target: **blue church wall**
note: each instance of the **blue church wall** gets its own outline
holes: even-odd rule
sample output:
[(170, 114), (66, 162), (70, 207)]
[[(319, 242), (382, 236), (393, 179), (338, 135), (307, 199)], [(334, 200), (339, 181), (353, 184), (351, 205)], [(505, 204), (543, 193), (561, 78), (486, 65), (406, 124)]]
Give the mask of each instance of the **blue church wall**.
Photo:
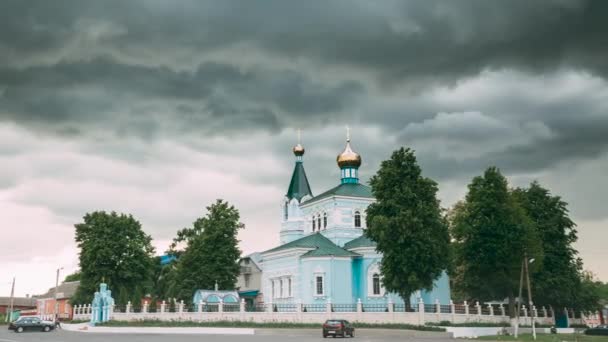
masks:
[[(303, 258), (301, 271), (302, 283), (302, 301), (305, 303), (326, 303), (329, 298), (334, 303), (351, 303), (352, 297), (352, 290), (350, 282), (352, 278), (352, 262), (350, 258), (339, 258), (323, 257), (321, 258)], [(316, 276), (323, 276), (324, 285), (324, 292), (322, 296), (317, 296), (315, 291), (316, 289)]]
[(421, 297), (425, 303), (434, 303), (438, 298), (440, 304), (447, 305), (450, 303), (450, 293), (449, 279), (446, 272), (442, 272), (441, 276), (434, 282), (434, 287), (432, 291), (428, 291), (424, 290), (421, 291)]

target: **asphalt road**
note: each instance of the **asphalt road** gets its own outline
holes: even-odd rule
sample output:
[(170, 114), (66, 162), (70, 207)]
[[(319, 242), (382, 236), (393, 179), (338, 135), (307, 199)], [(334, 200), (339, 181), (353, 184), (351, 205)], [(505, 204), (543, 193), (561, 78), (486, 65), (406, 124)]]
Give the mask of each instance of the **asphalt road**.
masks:
[[(196, 341), (215, 342), (255, 342), (278, 341), (297, 342), (320, 341), (334, 341), (333, 338), (323, 339), (320, 331), (308, 329), (257, 329), (255, 335), (164, 335), (138, 334), (116, 334), (69, 332), (60, 330), (47, 333), (39, 332), (26, 332), (19, 334), (7, 330), (3, 325), (0, 329), (0, 342), (100, 342), (192, 342)], [(393, 341), (397, 339), (401, 341), (413, 341), (436, 342), (450, 340), (445, 333), (424, 332), (359, 329), (355, 331), (356, 335), (352, 342), (383, 341)], [(345, 342), (351, 339), (346, 337)]]

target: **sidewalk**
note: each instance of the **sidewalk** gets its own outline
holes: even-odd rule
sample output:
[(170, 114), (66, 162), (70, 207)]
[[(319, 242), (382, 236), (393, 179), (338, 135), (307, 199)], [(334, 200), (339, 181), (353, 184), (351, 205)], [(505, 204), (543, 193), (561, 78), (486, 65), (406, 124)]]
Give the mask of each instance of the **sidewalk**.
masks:
[(203, 327), (93, 327), (86, 323), (82, 323), (78, 324), (62, 324), (61, 328), (66, 331), (70, 331), (87, 333), (140, 334), (185, 334), (194, 335), (198, 334), (203, 335), (254, 335), (254, 329), (248, 328), (225, 328)]

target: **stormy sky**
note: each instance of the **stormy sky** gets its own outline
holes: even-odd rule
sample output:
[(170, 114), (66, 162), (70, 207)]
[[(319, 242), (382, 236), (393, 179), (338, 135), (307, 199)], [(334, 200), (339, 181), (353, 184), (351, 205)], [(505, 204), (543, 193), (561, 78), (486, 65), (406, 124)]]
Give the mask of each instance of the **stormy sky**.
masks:
[(353, 146), (364, 157), (360, 173), (365, 182), (396, 147), (414, 148), (425, 175), (438, 181), (442, 205), (447, 208), (465, 195), (467, 183), (491, 164), (500, 167), (513, 186), (524, 186), (535, 179), (568, 202), (579, 232), (577, 246), (586, 268), (607, 282), (608, 212), (606, 208), (608, 156), (608, 1), (545, 1), (330, 1), (23, 1), (0, 1), (0, 295), (8, 295), (12, 275), (17, 276), (17, 295), (40, 293), (54, 285), (54, 270), (64, 266), (63, 275), (78, 268), (73, 226), (90, 210), (112, 210), (133, 214), (153, 237), (160, 253), (179, 229), (189, 225), (218, 197), (237, 205), (247, 228), (239, 234), (245, 254), (277, 245), (281, 205), (295, 161), (289, 149), (296, 143), (296, 129), (302, 129), (306, 169), (314, 193), (318, 194), (340, 182), (335, 157), (344, 146), (346, 125), (351, 127)]

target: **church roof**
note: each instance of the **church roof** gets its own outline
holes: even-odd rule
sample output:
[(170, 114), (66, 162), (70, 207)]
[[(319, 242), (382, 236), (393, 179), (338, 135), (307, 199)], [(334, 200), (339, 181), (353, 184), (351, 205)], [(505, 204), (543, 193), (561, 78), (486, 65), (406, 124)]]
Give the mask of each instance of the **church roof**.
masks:
[(312, 193), (302, 162), (296, 162), (288, 190), (286, 195), (289, 200), (295, 198), (299, 201), (306, 195), (312, 196)]
[(303, 257), (332, 256), (359, 256), (359, 254), (348, 251), (338, 246), (320, 233), (315, 233), (282, 245), (264, 252), (262, 253), (267, 253), (285, 250), (292, 248), (310, 248), (311, 250), (303, 255)]
[(359, 237), (355, 239), (350, 241), (344, 245), (344, 249), (350, 250), (351, 249), (362, 247), (376, 247), (376, 242), (373, 241), (364, 234)]
[(306, 201), (303, 203), (309, 203), (333, 196), (360, 197), (363, 198), (374, 198), (370, 187), (359, 183), (343, 183), (329, 190)]

